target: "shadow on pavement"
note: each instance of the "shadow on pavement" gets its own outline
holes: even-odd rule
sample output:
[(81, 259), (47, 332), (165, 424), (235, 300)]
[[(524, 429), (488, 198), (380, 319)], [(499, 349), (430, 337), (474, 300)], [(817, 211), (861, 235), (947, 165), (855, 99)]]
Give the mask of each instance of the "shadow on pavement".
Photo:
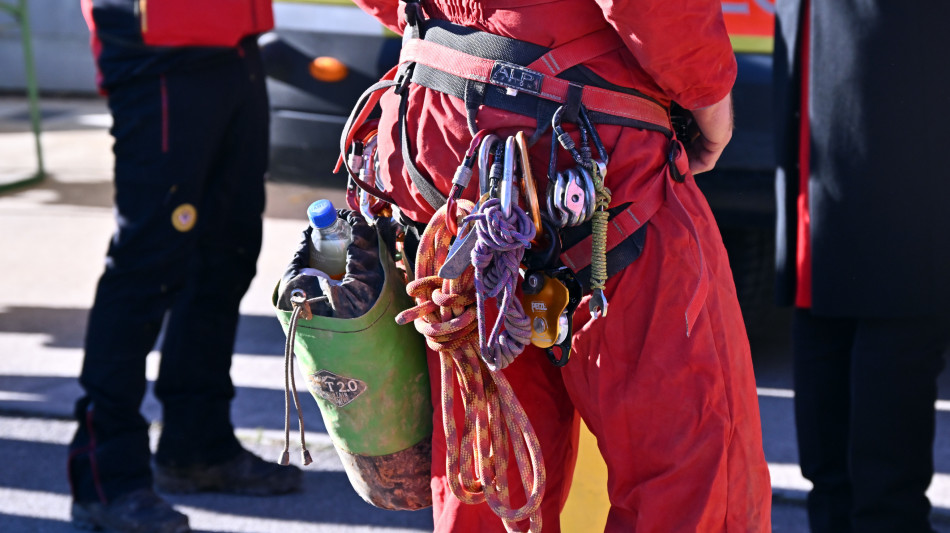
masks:
[[(85, 308), (56, 308), (36, 306), (9, 306), (0, 309), (0, 333), (31, 334), (45, 334), (50, 338), (42, 344), (47, 347), (82, 349), (89, 310)], [(283, 357), (285, 336), (275, 315), (253, 315), (243, 314), (240, 318), (234, 353), (246, 355), (262, 355)], [(161, 346), (161, 336), (155, 346)]]
[[(44, 196), (44, 205), (61, 206), (71, 206), (112, 209), (113, 187), (112, 182), (100, 179), (90, 171), (90, 181), (60, 181), (56, 179), (55, 171), (51, 171), (47, 178), (39, 183), (29, 187), (15, 188), (0, 194), (0, 196), (17, 194), (27, 191), (34, 195), (43, 191), (52, 191), (47, 200)], [(74, 174), (81, 175), (83, 171), (78, 171)]]
[(76, 531), (72, 527), (61, 521), (30, 517), (9, 515), (4, 513), (0, 513), (0, 523), (4, 528), (5, 531), (14, 532), (27, 532), (38, 533), (68, 531)]
[(50, 338), (44, 342), (44, 346), (59, 348), (83, 348), (83, 343), (88, 313), (88, 309), (70, 308), (57, 308), (30, 306), (9, 306), (0, 311), (0, 333), (33, 334), (46, 334)]
[[(362, 501), (350, 485), (345, 473), (337, 471), (315, 471), (304, 468), (304, 491), (275, 497), (256, 497), (206, 493), (183, 495), (163, 495), (171, 503), (221, 514), (252, 519), (288, 520), (302, 523), (416, 528), (423, 530), (432, 530), (431, 509), (416, 511), (389, 511), (376, 508)], [(0, 439), (0, 457), (4, 457), (4, 467), (0, 469), (0, 487), (21, 491), (34, 491), (69, 498), (69, 490), (64, 471), (67, 448), (65, 444), (53, 444), (22, 440)], [(63, 522), (29, 517), (13, 516), (0, 513), (0, 523), (5, 531), (39, 531), (52, 530), (55, 524), (62, 528)]]
[[(4, 457), (4, 466), (0, 470), (0, 487), (66, 495), (70, 494), (69, 486), (65, 475), (65, 469), (67, 454), (67, 445), (0, 438), (0, 457)], [(6, 531), (33, 531), (27, 530), (6, 529)]]
[(164, 495), (171, 503), (225, 514), (279, 520), (290, 520), (317, 524), (358, 525), (396, 527), (406, 527), (433, 530), (431, 509), (416, 511), (392, 511), (379, 509), (363, 501), (352, 488), (344, 472), (312, 472), (305, 470), (303, 492), (266, 498), (216, 494)]
[[(15, 375), (5, 374), (0, 376), (0, 413), (6, 416), (25, 416), (49, 419), (62, 419), (71, 420), (75, 402), (83, 393), (76, 377), (59, 376)], [(280, 389), (243, 386), (238, 386), (231, 407), (234, 427), (255, 430), (284, 431), (284, 391)], [(310, 433), (325, 433), (326, 429), (317, 404), (305, 386), (301, 385), (298, 390), (306, 431)], [(149, 381), (141, 411), (148, 421), (161, 421), (161, 406), (152, 392), (155, 382)], [(297, 425), (297, 414), (291, 405), (291, 429), (292, 439), (296, 439)], [(282, 383), (282, 375), (276, 371), (272, 381), (275, 385)]]

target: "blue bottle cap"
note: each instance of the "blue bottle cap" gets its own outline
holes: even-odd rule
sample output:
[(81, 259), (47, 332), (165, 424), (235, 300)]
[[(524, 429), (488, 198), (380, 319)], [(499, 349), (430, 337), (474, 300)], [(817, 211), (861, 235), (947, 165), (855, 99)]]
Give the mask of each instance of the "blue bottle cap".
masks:
[(324, 199), (313, 202), (308, 208), (307, 213), (312, 226), (316, 228), (325, 228), (333, 224), (337, 219), (337, 213), (331, 201)]

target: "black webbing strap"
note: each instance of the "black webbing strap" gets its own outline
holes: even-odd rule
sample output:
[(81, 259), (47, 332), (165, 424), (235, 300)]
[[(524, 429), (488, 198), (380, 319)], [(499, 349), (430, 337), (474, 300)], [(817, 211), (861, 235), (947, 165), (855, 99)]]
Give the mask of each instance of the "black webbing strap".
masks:
[[(643, 250), (645, 243), (647, 226), (645, 224), (629, 236), (607, 251), (606, 258), (607, 273), (608, 277), (612, 277), (639, 257)], [(560, 228), (561, 248), (566, 251), (587, 238), (592, 232), (592, 222), (588, 221), (578, 226)], [(578, 281), (581, 285), (585, 293), (590, 292), (590, 274), (591, 266), (589, 263), (575, 272)], [(608, 209), (609, 221), (622, 214), (630, 204), (630, 202)]]
[[(503, 88), (491, 84), (472, 82), (462, 77), (418, 63), (412, 63), (412, 82), (463, 100), (470, 115), (480, 104), (521, 115), (539, 119), (539, 129), (546, 129), (554, 112), (561, 104), (524, 92), (512, 95)], [(551, 50), (546, 47), (461, 26), (437, 19), (424, 20), (423, 40), (486, 59), (520, 65), (531, 64)], [(557, 77), (581, 86), (587, 85), (637, 97), (659, 104), (656, 100), (635, 89), (620, 86), (610, 83), (583, 65), (576, 65), (559, 73)], [(655, 124), (601, 112), (589, 111), (590, 118), (594, 123), (631, 127), (659, 132), (672, 138), (671, 129)], [(469, 127), (473, 129), (474, 118), (469, 117)], [(472, 92), (472, 84), (483, 86)], [(537, 132), (531, 137), (539, 137), (543, 132)]]
[(420, 193), (430, 206), (437, 210), (446, 203), (447, 198), (439, 192), (432, 181), (423, 176), (414, 163), (410, 151), (410, 141), (408, 136), (406, 115), (408, 106), (408, 86), (401, 94), (398, 115), (401, 145), (401, 151), (404, 165), (411, 180)]

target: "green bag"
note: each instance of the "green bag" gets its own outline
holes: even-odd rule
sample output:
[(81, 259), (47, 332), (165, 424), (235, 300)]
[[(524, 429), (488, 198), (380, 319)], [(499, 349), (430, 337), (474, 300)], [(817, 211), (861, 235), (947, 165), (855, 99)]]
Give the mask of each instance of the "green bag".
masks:
[[(351, 484), (359, 495), (370, 504), (385, 509), (415, 510), (431, 505), (430, 473), (431, 459), (432, 409), (424, 339), (411, 325), (400, 326), (395, 321), (396, 314), (413, 305), (405, 290), (404, 278), (395, 265), (382, 238), (378, 238), (379, 258), (384, 265), (385, 279), (381, 293), (370, 310), (357, 318), (344, 319), (315, 315), (308, 320), (302, 318), (297, 321), (293, 345), (301, 373), (307, 377), (307, 386), (318, 405), (328, 432), (341, 459)], [(275, 287), (273, 302), (278, 317), (287, 335), (293, 312), (277, 308), (279, 293)]]

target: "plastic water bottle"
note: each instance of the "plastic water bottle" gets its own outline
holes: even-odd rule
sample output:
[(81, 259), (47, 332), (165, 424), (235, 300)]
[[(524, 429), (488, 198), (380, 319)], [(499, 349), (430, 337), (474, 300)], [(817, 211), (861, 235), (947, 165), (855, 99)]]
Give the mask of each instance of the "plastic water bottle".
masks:
[(314, 202), (310, 205), (307, 211), (312, 228), (310, 257), (309, 266), (325, 273), (332, 279), (338, 280), (342, 279), (346, 271), (347, 248), (352, 241), (352, 230), (350, 225), (344, 220), (338, 217), (335, 208), (329, 200), (322, 199)]

